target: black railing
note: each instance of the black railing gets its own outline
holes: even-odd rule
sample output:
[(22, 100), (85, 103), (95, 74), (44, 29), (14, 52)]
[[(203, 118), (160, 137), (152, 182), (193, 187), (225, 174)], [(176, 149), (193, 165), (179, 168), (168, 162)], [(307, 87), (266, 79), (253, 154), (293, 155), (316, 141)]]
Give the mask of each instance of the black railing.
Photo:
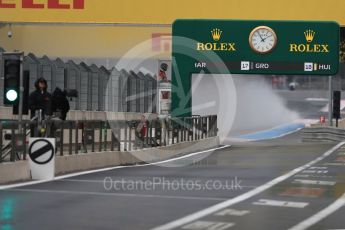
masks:
[(195, 116), (188, 118), (168, 118), (143, 121), (138, 120), (124, 121), (65, 121), (55, 120), (43, 121), (39, 123), (36, 121), (22, 121), (23, 134), (18, 134), (17, 130), (19, 125), (18, 121), (4, 121), (0, 123), (0, 132), (1, 136), (0, 141), (0, 162), (8, 161), (25, 160), (27, 156), (28, 140), (29, 136), (51, 137), (56, 138), (56, 154), (60, 156), (95, 152), (114, 151), (132, 151), (147, 148), (166, 146), (182, 142), (199, 140), (211, 137), (217, 136), (217, 116)]

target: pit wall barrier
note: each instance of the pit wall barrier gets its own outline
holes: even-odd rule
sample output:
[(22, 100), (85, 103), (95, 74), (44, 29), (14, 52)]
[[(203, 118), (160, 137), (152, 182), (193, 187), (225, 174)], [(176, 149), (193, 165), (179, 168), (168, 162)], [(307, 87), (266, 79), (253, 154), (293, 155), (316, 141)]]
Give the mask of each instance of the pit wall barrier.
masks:
[(345, 139), (345, 129), (325, 126), (323, 127), (319, 126), (321, 127), (311, 127), (305, 128), (303, 129), (301, 134), (302, 136), (302, 140), (305, 142), (337, 142), (344, 141)]
[[(16, 121), (0, 121), (0, 135), (7, 138), (0, 138), (0, 183), (6, 183), (27, 180), (30, 174), (27, 163), (28, 155), (28, 141), (31, 134), (37, 137), (54, 137), (56, 141), (56, 174), (63, 174), (78, 171), (112, 166), (137, 164), (147, 162), (156, 162), (183, 154), (215, 147), (219, 145), (217, 122), (217, 115), (203, 116), (198, 116), (178, 118), (151, 118), (147, 120), (119, 120), (105, 121), (97, 120), (89, 121), (85, 120), (79, 121), (63, 121), (51, 120), (38, 122), (34, 121), (24, 121), (20, 123)], [(20, 126), (23, 130), (22, 134), (16, 132)]]
[[(217, 115), (203, 116), (198, 116), (178, 118), (168, 118), (170, 117), (159, 118), (149, 117), (148, 119), (116, 120), (88, 120), (66, 121), (56, 120), (32, 121), (2, 121), (0, 123), (0, 142), (0, 163), (27, 159), (28, 141), (28, 137), (48, 137), (56, 139), (56, 152), (59, 156), (97, 152), (118, 151), (131, 151), (154, 147), (159, 147), (173, 145), (177, 143), (199, 140), (217, 136)], [(18, 132), (19, 127), (22, 127), (22, 133)]]
[[(180, 143), (169, 146), (154, 148), (138, 150), (131, 153), (129, 152), (116, 151), (110, 152), (97, 152), (88, 154), (84, 154), (60, 156), (56, 157), (55, 170), (55, 175), (62, 175), (70, 173), (116, 166), (125, 165), (132, 165), (141, 164), (147, 162), (151, 163), (158, 162), (177, 157), (186, 155), (190, 153), (214, 148), (219, 146), (219, 137), (211, 137), (206, 139)], [(28, 161), (24, 160), (25, 161), (20, 161), (8, 163), (4, 163), (0, 165), (0, 184), (6, 184), (18, 182), (29, 181), (31, 180), (31, 176)], [(139, 158), (134, 156), (141, 156)]]

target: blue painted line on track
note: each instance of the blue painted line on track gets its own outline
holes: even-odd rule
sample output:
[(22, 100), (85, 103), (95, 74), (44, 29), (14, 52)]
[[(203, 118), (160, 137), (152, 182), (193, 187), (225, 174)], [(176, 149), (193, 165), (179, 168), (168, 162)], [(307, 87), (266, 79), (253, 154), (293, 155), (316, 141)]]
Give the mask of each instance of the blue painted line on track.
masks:
[(260, 131), (255, 133), (239, 136), (239, 138), (250, 140), (263, 140), (276, 138), (281, 137), (288, 134), (295, 132), (305, 127), (305, 124), (300, 124), (297, 123), (293, 124), (286, 124), (279, 126), (276, 127), (269, 130)]

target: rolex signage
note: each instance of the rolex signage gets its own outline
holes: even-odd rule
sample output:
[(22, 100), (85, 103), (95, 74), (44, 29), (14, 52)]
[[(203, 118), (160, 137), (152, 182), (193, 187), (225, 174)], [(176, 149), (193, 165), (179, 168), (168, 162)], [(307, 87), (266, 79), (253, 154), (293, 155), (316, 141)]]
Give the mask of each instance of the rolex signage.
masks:
[(330, 52), (328, 44), (321, 44), (313, 43), (314, 39), (315, 36), (317, 35), (315, 31), (311, 30), (307, 30), (304, 32), (305, 40), (306, 38), (306, 43), (302, 44), (290, 44), (290, 52), (296, 52), (305, 53), (303, 52), (312, 53), (328, 53)]
[(236, 44), (232, 42), (219, 42), (221, 38), (222, 34), (222, 32), (221, 30), (216, 28), (211, 31), (212, 38), (213, 40), (212, 42), (204, 43), (197, 43), (197, 50), (201, 51), (202, 50), (222, 51), (236, 52)]

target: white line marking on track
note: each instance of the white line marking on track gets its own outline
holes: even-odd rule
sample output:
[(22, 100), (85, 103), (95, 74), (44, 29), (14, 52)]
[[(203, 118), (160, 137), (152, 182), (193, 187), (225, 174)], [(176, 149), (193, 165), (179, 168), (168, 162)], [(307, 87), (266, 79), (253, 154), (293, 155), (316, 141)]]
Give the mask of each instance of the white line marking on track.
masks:
[(189, 230), (225, 230), (235, 225), (234, 223), (224, 222), (205, 221), (197, 221), (182, 227), (182, 229)]
[(303, 221), (288, 230), (304, 230), (316, 224), (341, 208), (345, 205), (345, 192), (342, 196), (333, 203), (324, 209), (307, 219)]
[(173, 199), (177, 199), (192, 200), (223, 201), (227, 199), (228, 198), (208, 197), (184, 196), (178, 196), (160, 195), (152, 194), (154, 195), (146, 194), (125, 193), (99, 192), (91, 192), (79, 191), (57, 190), (53, 190), (33, 189), (11, 189), (8, 191), (17, 192), (24, 192), (29, 193), (27, 192), (36, 193), (45, 193), (56, 194), (77, 195), (82, 195), (103, 196), (129, 197), (146, 198), (152, 198)]
[(315, 185), (333, 186), (337, 183), (333, 181), (323, 181), (311, 180), (307, 180), (295, 179), (292, 183), (296, 184), (300, 184)]
[(283, 207), (294, 208), (304, 208), (309, 205), (309, 203), (303, 202), (294, 202), (284, 201), (274, 200), (260, 199), (259, 201), (255, 202), (253, 202), (254, 205), (269, 206)]
[(241, 202), (261, 193), (262, 192), (276, 185), (300, 172), (305, 170), (311, 167), (315, 164), (323, 160), (330, 155), (340, 147), (345, 144), (345, 142), (341, 142), (326, 152), (321, 156), (310, 162), (287, 173), (268, 182), (254, 189), (236, 197), (210, 207), (205, 209), (189, 215), (182, 218), (154, 228), (151, 230), (168, 230), (180, 227), (186, 224), (204, 217)]
[(310, 174), (327, 174), (328, 172), (328, 170), (305, 170), (301, 173)]
[(214, 214), (216, 216), (243, 216), (248, 214), (251, 212), (248, 210), (241, 210), (229, 209), (225, 209), (219, 212)]
[(334, 178), (334, 176), (321, 175), (317, 175), (303, 174), (298, 174), (293, 177), (308, 178), (319, 178), (317, 179), (324, 178), (328, 178), (326, 179)]
[(17, 188), (27, 186), (40, 184), (59, 180), (64, 179), (90, 174), (108, 171), (125, 168), (141, 167), (152, 166), (158, 165), (170, 162), (195, 156), (200, 154), (223, 149), (230, 147), (232, 146), (230, 145), (227, 145), (220, 147), (202, 151), (197, 152), (193, 153), (183, 156), (158, 162), (141, 165), (118, 166), (117, 166), (100, 169), (86, 171), (78, 173), (74, 173), (56, 177), (52, 180), (33, 181), (21, 183), (10, 185), (6, 185), (0, 186), (0, 190), (3, 190)]
[(318, 167), (310, 167), (310, 169), (312, 169), (325, 170), (329, 168), (327, 167), (322, 167), (316, 166)]

